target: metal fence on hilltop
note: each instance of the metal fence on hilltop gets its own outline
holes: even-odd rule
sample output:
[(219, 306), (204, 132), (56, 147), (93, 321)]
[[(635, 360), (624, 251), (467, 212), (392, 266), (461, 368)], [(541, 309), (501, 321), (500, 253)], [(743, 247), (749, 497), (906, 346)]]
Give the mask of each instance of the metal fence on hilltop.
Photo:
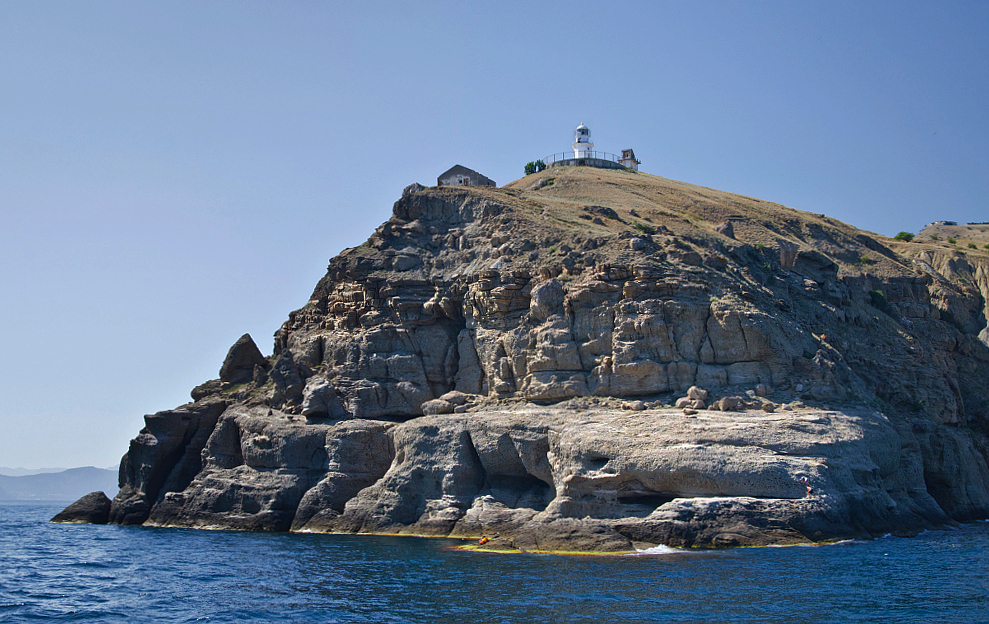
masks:
[(619, 163), (620, 159), (618, 155), (599, 151), (589, 151), (586, 155), (579, 158), (574, 155), (573, 151), (552, 154), (542, 159), (545, 164), (549, 165), (556, 162), (574, 160), (578, 160), (581, 158), (596, 159), (609, 161)]

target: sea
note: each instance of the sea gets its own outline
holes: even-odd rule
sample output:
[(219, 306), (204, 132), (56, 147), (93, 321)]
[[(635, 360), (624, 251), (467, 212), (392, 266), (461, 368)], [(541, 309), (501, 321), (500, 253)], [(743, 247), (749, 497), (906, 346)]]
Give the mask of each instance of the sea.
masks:
[(480, 553), (457, 550), (458, 540), (403, 537), (260, 533), (111, 526), (51, 524), (48, 520), (64, 506), (58, 503), (0, 502), (0, 622), (226, 622), (371, 623), (768, 622), (989, 622), (989, 523), (976, 523), (908, 538), (889, 537), (829, 545), (688, 552), (662, 547), (626, 556), (572, 556)]

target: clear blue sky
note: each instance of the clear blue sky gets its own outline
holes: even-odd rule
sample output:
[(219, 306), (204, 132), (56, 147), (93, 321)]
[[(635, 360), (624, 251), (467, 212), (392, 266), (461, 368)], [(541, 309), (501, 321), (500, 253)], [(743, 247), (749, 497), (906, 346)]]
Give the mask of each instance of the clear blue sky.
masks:
[(10, 2), (0, 3), (0, 391), (0, 466), (115, 465), (143, 424), (142, 415), (185, 403), (191, 387), (215, 376), (228, 347), (245, 331), (269, 354), (274, 333), (290, 311), (304, 305), (332, 255), (365, 241), (409, 182), (435, 183), (436, 175), (458, 162), (503, 183), (521, 177), (524, 162), (568, 148), (576, 124), (588, 124), (597, 149), (613, 152), (632, 147), (649, 173), (766, 199), (831, 216), (882, 234), (918, 230), (932, 220), (989, 221), (989, 2), (416, 2)]

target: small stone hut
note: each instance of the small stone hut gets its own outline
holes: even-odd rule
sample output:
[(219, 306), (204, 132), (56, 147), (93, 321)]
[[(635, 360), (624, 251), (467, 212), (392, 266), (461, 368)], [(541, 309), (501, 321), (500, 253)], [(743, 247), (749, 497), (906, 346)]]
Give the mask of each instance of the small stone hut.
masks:
[(622, 155), (618, 162), (626, 167), (635, 171), (638, 171), (638, 165), (642, 163), (635, 157), (633, 149), (622, 149)]
[(479, 173), (471, 169), (456, 164), (455, 166), (438, 176), (437, 181), (437, 186), (497, 186), (494, 181)]

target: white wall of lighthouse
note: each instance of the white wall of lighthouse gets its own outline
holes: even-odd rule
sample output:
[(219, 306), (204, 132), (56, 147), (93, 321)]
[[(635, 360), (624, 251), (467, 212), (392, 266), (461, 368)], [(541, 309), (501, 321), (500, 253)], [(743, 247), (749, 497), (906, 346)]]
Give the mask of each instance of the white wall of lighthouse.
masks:
[(591, 157), (591, 153), (594, 145), (590, 137), (590, 130), (582, 123), (575, 129), (574, 139), (572, 146), (574, 150), (574, 158), (587, 158)]

